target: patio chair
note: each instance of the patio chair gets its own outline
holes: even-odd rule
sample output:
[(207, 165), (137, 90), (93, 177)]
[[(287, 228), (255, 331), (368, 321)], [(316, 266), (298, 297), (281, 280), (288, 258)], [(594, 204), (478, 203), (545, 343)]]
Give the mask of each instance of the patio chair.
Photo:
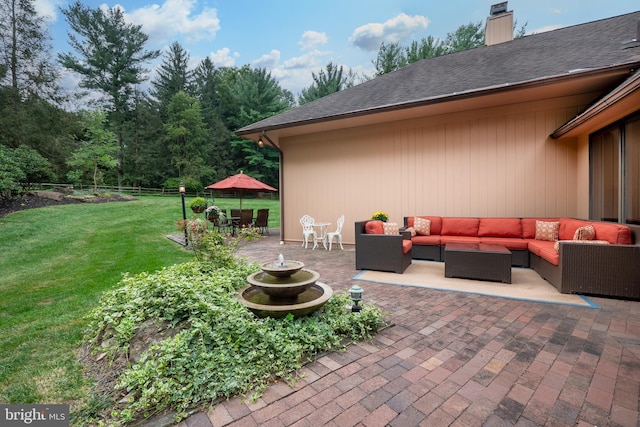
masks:
[(269, 209), (258, 209), (256, 219), (255, 217), (254, 226), (259, 228), (261, 234), (265, 234), (269, 235), (268, 227), (268, 223)]
[(338, 218), (337, 223), (337, 227), (336, 231), (327, 233), (326, 237), (328, 241), (329, 247), (329, 251), (331, 250), (332, 246), (332, 242), (335, 237), (340, 246), (341, 250), (344, 250), (342, 243), (342, 235), (341, 233), (344, 222), (344, 215), (343, 215)]
[(232, 229), (233, 224), (229, 218), (226, 208), (222, 210), (224, 217), (222, 218), (217, 218), (219, 217), (214, 218), (213, 225), (218, 228), (217, 229), (218, 232), (227, 232)]
[(402, 274), (411, 263), (412, 253), (411, 251), (412, 245), (410, 232), (404, 231), (396, 235), (385, 235), (382, 230), (371, 233), (367, 233), (367, 223), (376, 221), (355, 221), (356, 270), (367, 270), (388, 271)]
[(303, 237), (304, 241), (302, 245), (306, 249), (307, 247), (309, 235), (313, 237), (313, 250), (317, 245), (317, 234), (313, 226), (315, 219), (308, 215), (305, 215), (299, 219), (303, 230)]
[(242, 209), (240, 213), (239, 227), (244, 228), (249, 227), (253, 225), (253, 209)]

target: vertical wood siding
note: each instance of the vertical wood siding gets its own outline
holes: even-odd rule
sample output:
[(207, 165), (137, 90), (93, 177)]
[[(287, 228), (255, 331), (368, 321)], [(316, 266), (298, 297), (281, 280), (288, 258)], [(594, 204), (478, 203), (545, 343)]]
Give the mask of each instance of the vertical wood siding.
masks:
[(418, 215), (515, 217), (544, 216), (576, 216), (585, 209), (578, 207), (578, 200), (588, 200), (588, 182), (584, 182), (584, 172), (578, 177), (579, 161), (584, 164), (585, 154), (579, 155), (577, 142), (552, 140), (547, 135), (576, 114), (580, 105), (578, 99), (548, 101), (500, 107), (287, 138), (280, 141), (284, 154), (284, 207), (286, 211), (285, 240), (302, 240), (299, 217), (307, 213), (318, 220), (331, 222), (330, 230), (334, 228), (338, 217), (345, 214), (344, 242), (353, 243), (353, 221), (367, 219), (375, 211), (381, 210), (390, 214), (390, 221), (402, 224), (404, 216)]

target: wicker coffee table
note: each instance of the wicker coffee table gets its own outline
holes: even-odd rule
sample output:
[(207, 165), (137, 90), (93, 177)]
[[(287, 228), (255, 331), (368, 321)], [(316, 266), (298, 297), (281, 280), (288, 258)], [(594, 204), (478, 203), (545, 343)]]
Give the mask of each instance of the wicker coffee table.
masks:
[(490, 281), (497, 281), (505, 283), (511, 283), (511, 253), (508, 249), (501, 245), (494, 244), (470, 243), (447, 243), (445, 247), (445, 277), (452, 277)]

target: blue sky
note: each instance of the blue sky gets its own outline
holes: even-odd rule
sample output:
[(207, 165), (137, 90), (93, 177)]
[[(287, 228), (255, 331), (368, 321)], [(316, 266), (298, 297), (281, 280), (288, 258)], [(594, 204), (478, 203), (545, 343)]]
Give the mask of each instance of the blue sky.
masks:
[[(128, 21), (141, 25), (144, 32), (150, 36), (148, 48), (164, 50), (176, 40), (189, 52), (193, 66), (209, 55), (217, 66), (242, 66), (246, 64), (267, 69), (283, 88), (290, 90), (297, 96), (301, 90), (312, 83), (312, 72), (319, 73), (330, 61), (362, 74), (373, 75), (373, 64), (381, 42), (399, 42), (403, 44), (429, 36), (442, 39), (461, 25), (486, 20), (491, 6), (499, 1), (473, 0), (326, 0), (322, 1), (288, 0), (134, 0), (106, 1), (82, 0), (83, 4), (92, 7), (121, 5)], [(526, 23), (527, 34), (593, 21), (640, 10), (638, 0), (510, 0), (507, 10), (513, 10), (518, 29)], [(51, 20), (50, 34), (56, 51), (70, 51), (66, 41), (67, 24), (58, 9), (71, 2), (58, 0), (35, 0), (37, 9)], [(67, 87), (74, 84), (74, 77), (67, 75), (64, 82)]]

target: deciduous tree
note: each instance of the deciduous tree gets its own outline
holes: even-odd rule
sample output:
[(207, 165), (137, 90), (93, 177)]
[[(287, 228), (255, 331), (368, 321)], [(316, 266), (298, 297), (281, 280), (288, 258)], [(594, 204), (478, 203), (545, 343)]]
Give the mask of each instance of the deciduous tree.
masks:
[(68, 174), (68, 178), (73, 182), (81, 182), (84, 175), (89, 175), (93, 184), (94, 192), (96, 192), (98, 184), (102, 183), (103, 172), (116, 167), (116, 162), (115, 155), (117, 150), (115, 134), (105, 129), (106, 116), (105, 113), (98, 111), (84, 113), (83, 121), (85, 126), (85, 134), (78, 148), (72, 153), (68, 163), (72, 169)]

